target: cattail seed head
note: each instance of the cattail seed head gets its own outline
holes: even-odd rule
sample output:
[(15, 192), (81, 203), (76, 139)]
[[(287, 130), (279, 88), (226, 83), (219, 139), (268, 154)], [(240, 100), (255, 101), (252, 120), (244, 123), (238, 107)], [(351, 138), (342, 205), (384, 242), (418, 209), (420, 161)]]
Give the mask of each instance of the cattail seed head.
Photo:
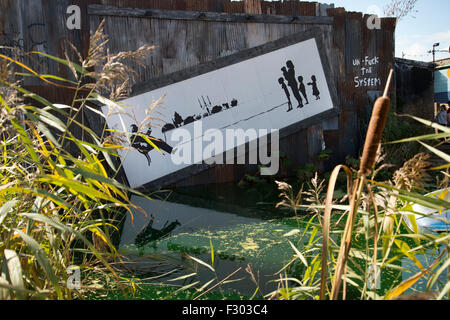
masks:
[(374, 166), (378, 148), (381, 141), (383, 131), (387, 120), (390, 104), (390, 98), (384, 96), (377, 99), (375, 103), (369, 125), (365, 142), (360, 166), (359, 175), (366, 176), (370, 173)]

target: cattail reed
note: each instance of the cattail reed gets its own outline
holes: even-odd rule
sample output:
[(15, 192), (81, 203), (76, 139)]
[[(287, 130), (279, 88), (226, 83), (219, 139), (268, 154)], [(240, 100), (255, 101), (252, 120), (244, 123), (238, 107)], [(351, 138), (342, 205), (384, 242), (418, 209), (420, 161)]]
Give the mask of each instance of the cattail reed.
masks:
[(388, 82), (383, 97), (378, 98), (375, 103), (373, 109), (371, 119), (369, 125), (362, 155), (359, 173), (360, 176), (367, 176), (371, 171), (375, 163), (378, 148), (381, 141), (383, 131), (387, 120), (390, 104), (390, 100), (387, 96), (393, 72), (392, 68), (389, 75)]
[[(383, 96), (376, 101), (374, 105), (372, 114), (368, 129), (359, 171), (357, 179), (353, 185), (353, 190), (351, 194), (350, 205), (350, 209), (344, 231), (338, 256), (336, 263), (336, 267), (333, 285), (331, 289), (331, 300), (337, 300), (340, 291), (341, 281), (345, 271), (351, 247), (353, 229), (359, 206), (363, 189), (366, 182), (366, 178), (370, 173), (375, 164), (378, 149), (386, 122), (390, 105), (390, 100), (387, 96), (390, 86), (391, 79), (394, 71), (391, 69)], [(324, 278), (322, 278), (321, 296), (322, 300), (324, 296)], [(344, 298), (345, 296), (345, 287), (344, 289)], [(329, 208), (325, 210), (331, 210)]]

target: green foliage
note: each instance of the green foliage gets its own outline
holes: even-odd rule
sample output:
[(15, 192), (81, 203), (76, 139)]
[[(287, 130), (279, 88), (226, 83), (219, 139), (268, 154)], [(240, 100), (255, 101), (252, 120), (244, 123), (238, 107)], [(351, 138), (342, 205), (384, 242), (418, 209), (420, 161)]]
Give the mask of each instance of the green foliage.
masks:
[(319, 153), (318, 158), (319, 161), (326, 160), (330, 159), (331, 156), (333, 151), (332, 150), (327, 148), (323, 150)]
[(317, 169), (313, 164), (309, 163), (305, 165), (300, 167), (297, 167), (295, 170), (297, 178), (302, 181), (308, 181), (313, 178), (315, 174), (317, 171)]
[[(383, 141), (386, 142), (395, 141), (411, 137), (419, 136), (425, 134), (435, 132), (430, 128), (404, 117), (398, 117), (391, 113), (390, 113), (386, 124), (386, 128), (383, 134)], [(412, 142), (406, 142), (402, 144), (385, 145), (384, 148), (387, 155), (386, 162), (393, 164), (399, 167), (404, 163), (404, 159), (410, 159), (416, 154), (423, 150), (419, 144)]]
[[(418, 228), (415, 218), (410, 213), (414, 203), (440, 212), (450, 209), (450, 203), (440, 198), (425, 197), (422, 193), (438, 189), (447, 189), (442, 194), (448, 192), (448, 180), (449, 156), (438, 147), (444, 138), (448, 144), (450, 133), (449, 129), (415, 117), (406, 116), (425, 125), (425, 129), (418, 129), (403, 118), (396, 123), (402, 123), (399, 131), (391, 131), (387, 135), (398, 140), (385, 145), (387, 152), (396, 152), (395, 158), (400, 162), (400, 168), (388, 174), (388, 166), (382, 162), (394, 158), (382, 154), (378, 155), (372, 178), (365, 187), (358, 190), (357, 215), (350, 235), (352, 246), (348, 254), (348, 263), (344, 272), (343, 283), (338, 296), (343, 299), (366, 300), (399, 299), (410, 299), (404, 293), (415, 293), (414, 299), (440, 299), (449, 298), (449, 279), (441, 280), (444, 272), (450, 263), (449, 245), (450, 241), (448, 232), (438, 234)], [(320, 287), (324, 283), (325, 293), (324, 298), (331, 298), (331, 287), (339, 261), (338, 256), (346, 226), (345, 222), (351, 208), (334, 195), (331, 205), (332, 209), (331, 220), (328, 227), (324, 223), (324, 203), (295, 204), (295, 208), (304, 207), (310, 212), (314, 213), (302, 228), (301, 236), (293, 248), (293, 255), (290, 261), (280, 272), (279, 289), (267, 296), (283, 300), (319, 300)], [(416, 146), (423, 147), (448, 164), (430, 169), (427, 154), (421, 153), (409, 157), (413, 150), (421, 150)], [(346, 172), (350, 179), (354, 179), (359, 166), (359, 160), (347, 157), (346, 164), (354, 170)], [(439, 184), (429, 185), (430, 173), (439, 174), (444, 178), (438, 180)], [(424, 283), (424, 292), (413, 291), (412, 287), (419, 282)], [(328, 254), (323, 256), (325, 230), (329, 235), (329, 240), (326, 246)], [(295, 198), (288, 200), (284, 198), (289, 195), (283, 191), (282, 204), (294, 203)], [(413, 143), (417, 145), (403, 154), (401, 146), (407, 142), (409, 149)], [(370, 286), (375, 277), (380, 277), (380, 286), (372, 288)], [(324, 279), (319, 275), (325, 262), (328, 270)], [(407, 135), (414, 132), (422, 135), (406, 139)], [(286, 190), (289, 186), (279, 184), (280, 191)], [(311, 194), (315, 192), (310, 184), (310, 190), (301, 194)], [(373, 265), (381, 271), (375, 276)], [(438, 217), (439, 221), (450, 224), (448, 220)], [(430, 133), (430, 129), (438, 129), (439, 133)], [(330, 179), (341, 179), (336, 175), (330, 175)], [(408, 279), (402, 277), (409, 273)]]
[[(77, 117), (88, 105), (88, 101), (101, 99), (100, 91), (120, 92), (115, 85), (124, 80), (126, 67), (121, 63), (122, 57), (108, 57), (107, 62), (102, 54), (104, 47), (101, 25), (98, 32), (93, 36), (89, 56), (79, 63), (46, 55), (46, 57), (68, 67), (77, 81), (68, 81), (52, 75), (41, 75), (22, 63), (4, 55), (0, 55), (0, 182), (0, 259), (1, 263), (0, 298), (15, 299), (62, 299), (83, 298), (84, 293), (97, 290), (93, 278), (83, 278), (79, 290), (68, 289), (68, 267), (75, 264), (83, 270), (95, 270), (110, 281), (116, 281), (116, 288), (124, 288), (112, 263), (121, 259), (113, 244), (113, 234), (117, 233), (118, 220), (133, 206), (129, 199), (129, 193), (141, 194), (118, 182), (115, 178), (119, 169), (114, 166), (113, 160), (120, 145), (104, 133), (100, 137), (83, 124), (77, 121)], [(48, 83), (74, 91), (73, 105), (67, 110), (25, 89), (15, 80), (22, 75), (21, 69), (27, 69), (34, 76)], [(88, 72), (88, 68), (103, 64), (107, 65), (100, 73)], [(84, 132), (85, 140), (72, 134), (74, 126)], [(74, 147), (68, 151), (68, 144)], [(36, 107), (43, 104), (46, 108)]]

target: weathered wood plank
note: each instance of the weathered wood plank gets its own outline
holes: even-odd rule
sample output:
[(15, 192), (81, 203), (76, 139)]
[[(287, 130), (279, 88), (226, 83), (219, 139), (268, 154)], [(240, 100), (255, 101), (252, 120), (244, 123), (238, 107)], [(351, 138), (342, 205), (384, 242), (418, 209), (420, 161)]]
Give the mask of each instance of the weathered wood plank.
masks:
[(245, 13), (254, 14), (260, 14), (262, 13), (261, 4), (261, 0), (244, 0), (244, 7)]
[(329, 17), (302, 16), (296, 15), (287, 16), (283, 15), (250, 14), (244, 13), (226, 13), (214, 12), (192, 11), (169, 10), (149, 9), (127, 8), (99, 5), (88, 5), (88, 15), (111, 16), (124, 16), (140, 18), (168, 19), (179, 20), (199, 20), (206, 21), (229, 22), (265, 23), (277, 23), (300, 24), (324, 24), (328, 25), (333, 24), (333, 19)]
[[(330, 140), (333, 145), (333, 161), (343, 161), (347, 155), (357, 156), (361, 133), (365, 130), (360, 124), (366, 113), (360, 111), (371, 105), (368, 98), (375, 88), (355, 88), (353, 79), (357, 72), (352, 69), (352, 57), (380, 56), (380, 63), (376, 73), (384, 82), (388, 69), (393, 66), (395, 19), (382, 18), (382, 30), (370, 30), (366, 28), (367, 16), (347, 12), (342, 8), (326, 10), (327, 6), (307, 1), (260, 1), (261, 14), (255, 14), (247, 5), (247, 13), (244, 1), (212, 0), (63, 0), (56, 1), (34, 0), (30, 7), (27, 1), (1, 0), (0, 5), (0, 44), (9, 44), (27, 50), (43, 50), (50, 54), (63, 57), (65, 40), (69, 40), (86, 55), (90, 29), (94, 31), (102, 19), (106, 18), (105, 30), (110, 39), (109, 46), (112, 53), (127, 50), (134, 50), (144, 44), (153, 44), (157, 46), (153, 54), (144, 62), (144, 66), (131, 65), (137, 72), (135, 93), (146, 84), (170, 82), (188, 76), (185, 70), (207, 72), (209, 63), (217, 67), (221, 60), (214, 60), (243, 52), (251, 47), (298, 33), (302, 33), (314, 27), (320, 30), (317, 37), (323, 45), (320, 52), (328, 58), (323, 62), (327, 73), (334, 83), (332, 90), (338, 91), (337, 104), (341, 111), (337, 124), (336, 118), (329, 128), (325, 122), (324, 131), (328, 145)], [(221, 174), (220, 181), (237, 177), (238, 169), (219, 168), (191, 179), (191, 182), (200, 183), (214, 182), (214, 174)], [(69, 4), (79, 5), (82, 10), (82, 30), (68, 30), (65, 25), (67, 16), (65, 10)], [(50, 101), (65, 102), (62, 92), (28, 77), (25, 84), (32, 85)], [(32, 63), (36, 71), (64, 76), (70, 76), (65, 67), (43, 59)], [(298, 134), (299, 127), (294, 127), (283, 146), (295, 148), (301, 155), (307, 146), (306, 132)], [(316, 125), (330, 114), (323, 117), (301, 125), (308, 126)], [(306, 158), (294, 157), (296, 165), (302, 165)], [(166, 80), (175, 75), (174, 80)], [(117, 7), (116, 12), (109, 10)], [(259, 6), (256, 0), (253, 5)], [(394, 85), (391, 94), (395, 93)], [(330, 17), (314, 17), (318, 15)]]

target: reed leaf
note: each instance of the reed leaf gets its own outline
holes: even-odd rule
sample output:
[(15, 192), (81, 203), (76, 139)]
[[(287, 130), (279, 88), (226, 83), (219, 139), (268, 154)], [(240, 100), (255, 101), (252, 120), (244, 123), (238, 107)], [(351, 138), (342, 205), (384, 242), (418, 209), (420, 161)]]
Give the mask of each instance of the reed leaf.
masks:
[(435, 134), (431, 134), (414, 137), (408, 138), (403, 139), (390, 142), (382, 143), (385, 145), (396, 144), (412, 142), (419, 142), (425, 140), (433, 140), (444, 139), (450, 137), (450, 132), (445, 132), (443, 133)]
[(12, 200), (3, 204), (0, 208), (0, 226), (3, 222), (3, 221), (11, 210), (15, 207), (18, 202), (17, 200)]
[(59, 299), (63, 299), (63, 293), (58, 279), (55, 274), (53, 269), (46, 255), (40, 246), (38, 242), (31, 237), (21, 231), (22, 230), (15, 229), (14, 231), (18, 233), (21, 238), (25, 241), (38, 262), (44, 271), (48, 278), (52, 284), (56, 292)]
[(59, 58), (55, 56), (46, 53), (35, 51), (29, 52), (32, 54), (40, 55), (55, 61), (66, 66), (70, 68), (72, 65), (76, 70), (76, 71), (85, 76), (88, 75), (89, 72), (83, 68), (83, 67), (78, 64), (74, 63), (74, 62)]
[(347, 179), (347, 191), (349, 199), (351, 198), (353, 185), (353, 177), (350, 169), (343, 165), (339, 165), (332, 172), (328, 186), (325, 204), (324, 220), (323, 224), (322, 253), (321, 280), (320, 300), (325, 300), (325, 294), (327, 283), (328, 252), (329, 244), (330, 227), (330, 223), (332, 207), (332, 202), (335, 188), (338, 176), (341, 169), (346, 173)]
[(47, 74), (34, 74), (17, 72), (15, 74), (19, 76), (28, 77), (34, 77), (46, 79), (51, 79), (69, 83), (73, 85), (77, 85), (78, 83), (74, 81), (69, 80), (58, 76)]
[(449, 294), (450, 290), (450, 280), (444, 287), (436, 299), (437, 300), (441, 300), (445, 297), (444, 296)]
[(25, 297), (22, 293), (24, 286), (22, 270), (20, 260), (16, 252), (12, 250), (4, 249), (4, 265), (2, 269), (3, 273), (7, 272), (7, 277), (12, 286), (16, 288), (16, 293), (19, 299), (23, 299)]
[(395, 187), (387, 184), (371, 180), (370, 182), (377, 185), (390, 190), (398, 192), (398, 197), (408, 201), (414, 202), (423, 206), (438, 210), (446, 209), (450, 209), (450, 202), (445, 201), (440, 199), (429, 197), (424, 196), (416, 193), (401, 189)]
[(195, 257), (188, 255), (187, 255), (190, 259), (206, 267), (212, 271), (215, 272), (215, 270), (212, 266), (201, 260)]
[(419, 142), (419, 143), (432, 152), (447, 162), (450, 163), (450, 156), (444, 152), (438, 149), (431, 146), (420, 141)]
[(399, 296), (404, 292), (407, 290), (432, 269), (433, 269), (435, 265), (439, 262), (442, 257), (448, 250), (448, 248), (444, 249), (441, 253), (435, 260), (428, 268), (423, 270), (415, 275), (404, 281), (398, 286), (388, 292), (385, 297), (386, 300), (391, 300)]
[(308, 267), (308, 263), (307, 261), (301, 252), (293, 245), (291, 241), (288, 241), (290, 245), (293, 249), (295, 251), (296, 255), (305, 266)]
[(412, 115), (404, 114), (395, 114), (399, 117), (406, 117), (411, 118), (427, 126), (437, 129), (446, 133), (450, 133), (450, 128), (446, 127), (447, 126), (439, 125), (438, 123), (423, 119)]
[(118, 277), (116, 273), (109, 264), (97, 250), (93, 246), (91, 242), (87, 240), (84, 236), (70, 227), (52, 219), (44, 216), (40, 214), (29, 214), (23, 213), (21, 215), (33, 220), (49, 224), (57, 229), (71, 233), (75, 235), (79, 239), (84, 242), (85, 245), (87, 245), (91, 253), (95, 255), (114, 276), (118, 279)]

